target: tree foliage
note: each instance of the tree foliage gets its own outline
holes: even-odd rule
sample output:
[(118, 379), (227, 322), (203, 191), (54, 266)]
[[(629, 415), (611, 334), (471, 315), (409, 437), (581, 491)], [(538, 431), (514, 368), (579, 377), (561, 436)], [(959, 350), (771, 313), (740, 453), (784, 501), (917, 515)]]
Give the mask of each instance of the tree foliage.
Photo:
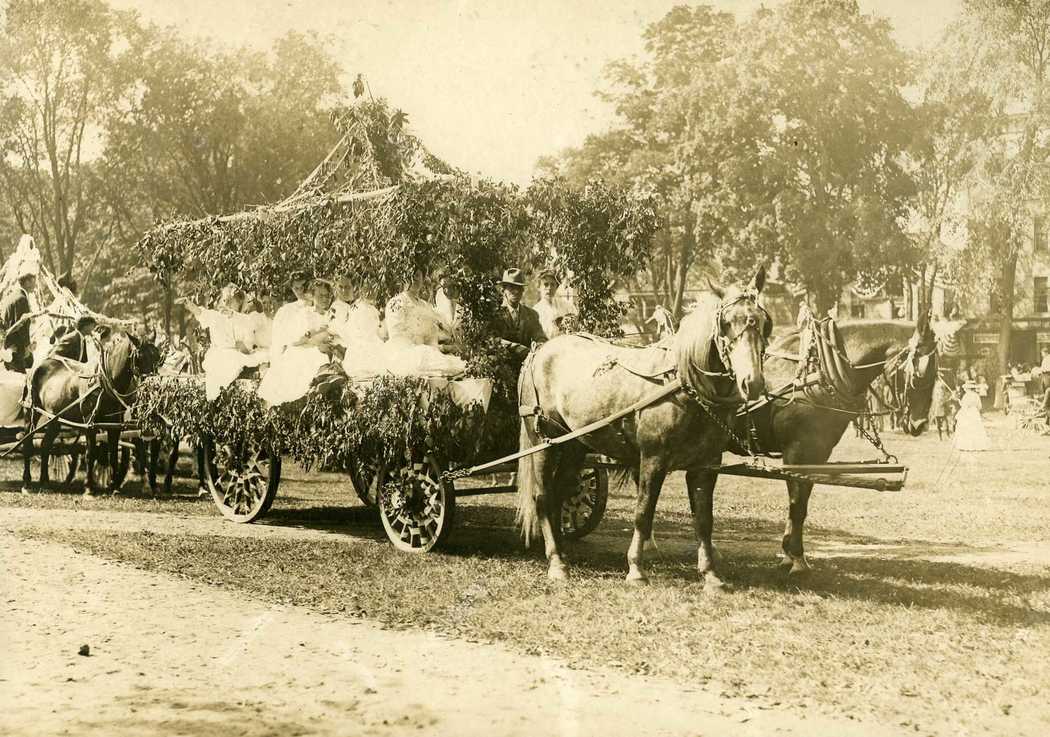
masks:
[(71, 271), (83, 237), (101, 238), (100, 169), (90, 161), (92, 149), (99, 146), (106, 115), (129, 87), (128, 41), (133, 25), (131, 15), (112, 11), (101, 0), (11, 0), (7, 5), (0, 41), (0, 175), (3, 181), (2, 196), (18, 230), (34, 234), (48, 267), (54, 272)]
[(995, 295), (1000, 329), (998, 352), (999, 371), (1005, 373), (1009, 355), (1019, 257), (1024, 244), (1032, 237), (1033, 206), (1050, 197), (1050, 112), (1046, 93), (1047, 73), (1050, 68), (1050, 0), (969, 0), (962, 16), (948, 31), (937, 56), (932, 59), (934, 79), (951, 89), (958, 104), (942, 118), (957, 127), (959, 118), (969, 124), (958, 133), (967, 139), (964, 182), (968, 238), (958, 261), (961, 285), (972, 295)]
[(605, 96), (615, 104), (621, 125), (609, 134), (592, 138), (557, 162), (544, 162), (579, 176), (592, 172), (620, 171), (620, 179), (656, 196), (664, 230), (656, 242), (651, 278), (656, 288), (680, 295), (691, 265), (716, 261), (733, 271), (750, 270), (759, 261), (779, 258), (791, 279), (806, 287), (820, 306), (833, 304), (843, 287), (863, 273), (907, 268), (917, 257), (903, 231), (906, 209), (915, 186), (902, 161), (915, 121), (900, 91), (910, 78), (906, 57), (891, 38), (887, 22), (861, 14), (855, 2), (804, 2), (794, 0), (772, 10), (760, 9), (742, 23), (708, 6), (677, 7), (645, 31), (646, 57), (639, 61), (619, 61), (609, 68), (614, 87)]

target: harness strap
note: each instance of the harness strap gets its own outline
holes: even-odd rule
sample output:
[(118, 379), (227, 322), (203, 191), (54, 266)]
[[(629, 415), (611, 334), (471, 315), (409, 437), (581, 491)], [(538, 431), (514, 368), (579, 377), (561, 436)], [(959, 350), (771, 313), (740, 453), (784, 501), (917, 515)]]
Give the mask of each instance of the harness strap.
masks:
[(560, 436), (549, 439), (544, 442), (490, 462), (453, 472), (445, 472), (442, 477), (452, 479), (473, 475), (521, 458), (526, 457), (600, 430), (620, 419), (652, 405), (683, 389), (681, 379), (675, 379), (657, 390), (618, 412)]

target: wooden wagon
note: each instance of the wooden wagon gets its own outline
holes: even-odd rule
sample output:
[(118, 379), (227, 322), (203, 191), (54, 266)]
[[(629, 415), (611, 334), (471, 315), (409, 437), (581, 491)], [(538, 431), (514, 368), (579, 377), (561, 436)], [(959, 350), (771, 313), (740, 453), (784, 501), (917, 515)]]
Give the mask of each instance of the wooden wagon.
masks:
[[(365, 505), (376, 508), (385, 533), (393, 546), (403, 552), (420, 553), (430, 551), (447, 539), (454, 525), (457, 498), (471, 496), (513, 493), (516, 489), (516, 462), (502, 463), (487, 469), (484, 475), (458, 479), (454, 472), (465, 464), (448, 458), (435, 447), (410, 448), (404, 458), (395, 463), (367, 457), (355, 457), (346, 467), (330, 469), (345, 473), (349, 486)], [(217, 508), (227, 519), (239, 523), (253, 523), (266, 515), (277, 496), (285, 453), (279, 448), (262, 448), (250, 440), (232, 445), (201, 436), (204, 466), (203, 478)], [(580, 473), (577, 492), (564, 504), (561, 517), (563, 534), (570, 539), (581, 539), (597, 527), (605, 511), (608, 495), (610, 462), (593, 455)], [(451, 391), (466, 382), (431, 380), (435, 391)], [(201, 376), (167, 377), (168, 381), (202, 382)], [(238, 388), (254, 390), (254, 383), (241, 381)], [(475, 383), (489, 381), (472, 379)]]

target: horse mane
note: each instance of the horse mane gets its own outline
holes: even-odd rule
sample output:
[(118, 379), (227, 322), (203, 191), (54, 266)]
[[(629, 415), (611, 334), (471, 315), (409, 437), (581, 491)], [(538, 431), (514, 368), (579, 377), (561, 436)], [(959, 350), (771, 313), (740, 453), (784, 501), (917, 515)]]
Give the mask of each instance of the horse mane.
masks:
[(112, 331), (103, 342), (104, 369), (111, 380), (115, 382), (131, 369), (129, 361), (132, 352), (137, 348), (133, 337), (121, 331)]
[(721, 304), (721, 299), (714, 293), (705, 292), (698, 300), (695, 308), (682, 319), (678, 330), (674, 335), (673, 343), (678, 375), (684, 385), (699, 394), (713, 397), (718, 394), (711, 377), (703, 372), (721, 373), (726, 370), (714, 346), (714, 339), (717, 328), (716, 321), (717, 312)]
[[(877, 362), (886, 358), (885, 351), (894, 346), (902, 346), (911, 338), (916, 328), (915, 322), (899, 320), (859, 319), (842, 321), (836, 323), (843, 341), (845, 350), (852, 363), (859, 365)], [(798, 354), (801, 330), (796, 327), (777, 337), (770, 344), (771, 351), (793, 356)]]

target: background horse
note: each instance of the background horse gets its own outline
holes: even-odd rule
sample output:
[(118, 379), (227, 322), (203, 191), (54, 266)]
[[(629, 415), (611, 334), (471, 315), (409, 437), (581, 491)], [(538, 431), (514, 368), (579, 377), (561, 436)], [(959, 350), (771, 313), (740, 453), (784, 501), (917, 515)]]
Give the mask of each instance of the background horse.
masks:
[[(114, 492), (119, 485), (118, 462), (118, 445), (125, 409), (133, 402), (139, 376), (153, 369), (148, 365), (149, 355), (140, 353), (138, 342), (126, 332), (113, 330), (105, 333), (98, 343), (98, 363), (95, 367), (58, 357), (45, 359), (33, 372), (30, 387), (31, 406), (26, 419), (26, 434), (32, 434), (42, 427), (43, 436), (40, 451), (41, 483), (47, 483), (50, 449), (62, 425), (53, 417), (58, 414), (63, 420), (81, 425), (86, 444), (85, 462), (86, 466), (85, 494), (90, 495), (95, 487), (95, 456), (96, 436), (95, 423), (114, 424), (105, 430), (110, 467), (113, 471), (109, 489)], [(29, 492), (32, 483), (31, 472), (32, 442), (28, 441), (23, 444), (23, 492)]]
[[(842, 342), (841, 351), (850, 363), (843, 366), (846, 382), (856, 393), (851, 397), (819, 386), (806, 391), (794, 386), (784, 392), (776, 391), (782, 386), (790, 386), (798, 375), (798, 361), (789, 357), (799, 352), (799, 333), (795, 331), (777, 339), (771, 347), (765, 366), (766, 381), (778, 397), (745, 416), (736, 416), (734, 429), (738, 438), (746, 438), (753, 429), (758, 448), (766, 452), (781, 452), (785, 464), (820, 464), (826, 462), (851, 421), (863, 411), (865, 396), (876, 377), (885, 376), (890, 386), (902, 386), (900, 392), (894, 392), (898, 405), (888, 409), (899, 413), (903, 429), (914, 435), (920, 434), (927, 425), (936, 375), (936, 340), (926, 317), (917, 324), (885, 321), (861, 321), (842, 324), (840, 331)], [(794, 574), (810, 569), (803, 548), (803, 529), (813, 482), (788, 479), (789, 511), (782, 543), (785, 558), (782, 564)], [(717, 480), (717, 471), (703, 473), (703, 483), (713, 488)], [(734, 442), (729, 446), (732, 452), (747, 456), (747, 449)]]
[(696, 495), (695, 469), (717, 461), (727, 441), (726, 412), (746, 398), (756, 398), (763, 392), (762, 355), (771, 327), (768, 314), (756, 303), (766, 275), (761, 269), (747, 290), (706, 296), (699, 307), (684, 319), (672, 345), (643, 348), (622, 347), (584, 336), (565, 335), (547, 342), (529, 356), (519, 376), (519, 402), (523, 416), (520, 447), (523, 451), (541, 442), (544, 436), (561, 435), (630, 408), (653, 394), (676, 370), (685, 387), (637, 410), (598, 431), (519, 460), (518, 517), (526, 541), (542, 532), (550, 579), (565, 579), (567, 570), (561, 555), (560, 509), (590, 450), (610, 456), (627, 464), (638, 485), (634, 532), (628, 553), (628, 582), (646, 582), (642, 545), (651, 538), (654, 513), (664, 479), (671, 470), (686, 469), (698, 543), (698, 570), (707, 584), (718, 586), (711, 546), (711, 503)]

